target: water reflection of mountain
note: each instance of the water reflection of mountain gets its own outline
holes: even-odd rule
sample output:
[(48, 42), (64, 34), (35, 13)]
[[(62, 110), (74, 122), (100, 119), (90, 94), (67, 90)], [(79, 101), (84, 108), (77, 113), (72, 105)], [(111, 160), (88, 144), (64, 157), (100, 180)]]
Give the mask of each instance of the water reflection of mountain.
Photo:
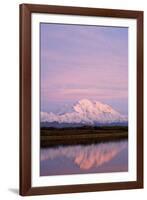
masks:
[(63, 158), (69, 159), (71, 161), (80, 169), (85, 171), (93, 168), (98, 167), (106, 163), (108, 163), (113, 159), (121, 152), (125, 149), (127, 148), (127, 142), (121, 141), (117, 142), (111, 142), (103, 143), (88, 145), (65, 146), (64, 147), (62, 146), (55, 148), (46, 148), (41, 150), (41, 162), (44, 161), (52, 162), (52, 161)]

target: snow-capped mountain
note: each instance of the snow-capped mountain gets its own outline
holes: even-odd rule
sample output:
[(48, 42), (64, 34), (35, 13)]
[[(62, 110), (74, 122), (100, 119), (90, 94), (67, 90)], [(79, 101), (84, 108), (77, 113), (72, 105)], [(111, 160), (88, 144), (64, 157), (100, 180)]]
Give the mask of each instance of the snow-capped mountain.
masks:
[(51, 123), (56, 123), (63, 124), (61, 123), (71, 124), (75, 124), (92, 125), (118, 123), (127, 123), (128, 120), (127, 117), (121, 114), (115, 110), (110, 106), (97, 101), (91, 101), (86, 99), (82, 99), (84, 100), (81, 100), (77, 103), (70, 109), (68, 108), (66, 112), (66, 109), (62, 109), (65, 111), (57, 114), (51, 112), (49, 113), (45, 112), (41, 112), (41, 121), (42, 123), (46, 122)]

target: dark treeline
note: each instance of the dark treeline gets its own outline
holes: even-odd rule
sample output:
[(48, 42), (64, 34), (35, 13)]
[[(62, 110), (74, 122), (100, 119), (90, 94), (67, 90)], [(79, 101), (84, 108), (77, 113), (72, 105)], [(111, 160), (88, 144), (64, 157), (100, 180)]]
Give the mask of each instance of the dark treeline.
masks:
[(128, 126), (84, 126), (80, 127), (66, 127), (62, 128), (50, 127), (41, 127), (41, 130), (86, 130), (84, 129), (93, 130), (117, 130), (128, 131)]
[(41, 143), (41, 147), (46, 147), (62, 145), (66, 145), (85, 144), (89, 144), (96, 143), (104, 141), (110, 141), (114, 140), (127, 139), (128, 137), (128, 127), (120, 126), (112, 126), (110, 127), (106, 126), (100, 127), (96, 127), (82, 126), (84, 127), (65, 128), (50, 128), (44, 127), (46, 128), (41, 128), (40, 135)]

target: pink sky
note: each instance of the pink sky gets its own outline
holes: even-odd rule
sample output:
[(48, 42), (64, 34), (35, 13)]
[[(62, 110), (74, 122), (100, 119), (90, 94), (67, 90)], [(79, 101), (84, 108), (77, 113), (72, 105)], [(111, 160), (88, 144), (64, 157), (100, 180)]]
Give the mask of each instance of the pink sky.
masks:
[(110, 104), (112, 106), (123, 113), (127, 113), (128, 105), (128, 32), (127, 28), (110, 27), (90, 26), (69, 25), (49, 24), (40, 24), (41, 32), (41, 103), (41, 111), (55, 111), (57, 107), (65, 103), (70, 104), (84, 98), (95, 100)]

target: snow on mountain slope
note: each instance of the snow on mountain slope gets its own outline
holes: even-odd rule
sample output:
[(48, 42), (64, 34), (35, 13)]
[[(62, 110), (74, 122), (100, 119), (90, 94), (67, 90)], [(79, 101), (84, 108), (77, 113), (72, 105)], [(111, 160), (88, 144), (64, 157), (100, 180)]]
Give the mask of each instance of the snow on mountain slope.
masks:
[(49, 113), (45, 112), (41, 112), (41, 122), (49, 122), (68, 123), (77, 123), (88, 124), (93, 125), (97, 123), (106, 123), (127, 122), (127, 120), (128, 120), (126, 116), (122, 115), (111, 107), (109, 105), (101, 103), (97, 101), (91, 101), (86, 99), (82, 99), (84, 100), (81, 100), (71, 108), (71, 113), (67, 108), (67, 112), (65, 111), (64, 113), (60, 114), (55, 114), (51, 112)]

